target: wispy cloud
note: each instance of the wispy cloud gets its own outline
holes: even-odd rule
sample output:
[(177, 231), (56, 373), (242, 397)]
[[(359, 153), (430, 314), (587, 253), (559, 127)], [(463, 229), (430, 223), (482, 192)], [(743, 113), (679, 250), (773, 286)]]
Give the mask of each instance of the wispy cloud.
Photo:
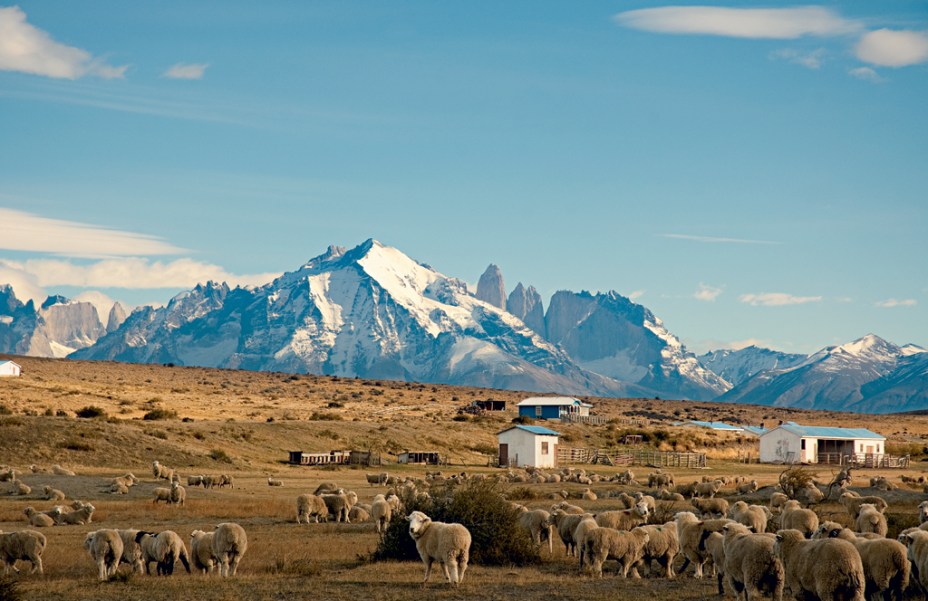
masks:
[(860, 60), (874, 65), (892, 67), (901, 67), (928, 62), (928, 32), (922, 31), (880, 29), (864, 34), (855, 47), (855, 54)]
[(790, 48), (785, 48), (772, 52), (769, 56), (774, 59), (783, 60), (791, 63), (800, 65), (809, 69), (816, 70), (820, 69), (828, 53), (824, 48), (820, 48), (807, 52), (805, 52)]
[(51, 253), (65, 256), (95, 258), (121, 256), (167, 255), (183, 253), (182, 249), (153, 236), (138, 233), (116, 230), (89, 224), (48, 218), (13, 209), (0, 208), (0, 249), (19, 251)]
[(742, 303), (749, 304), (753, 306), (777, 306), (798, 305), (823, 301), (822, 296), (797, 296), (785, 293), (764, 293), (754, 294), (750, 293), (741, 295), (739, 299)]
[(859, 22), (846, 19), (828, 8), (816, 6), (785, 8), (736, 8), (705, 6), (667, 6), (627, 11), (615, 15), (615, 20), (623, 26), (646, 31), (676, 34), (696, 34), (743, 38), (770, 39), (793, 39), (805, 36), (834, 36), (852, 33), (861, 29)]
[(722, 237), (704, 236), (670, 233), (666, 233), (661, 235), (667, 238), (693, 241), (705, 243), (751, 244), (774, 245), (782, 244), (780, 242), (761, 240)]
[(95, 58), (85, 50), (57, 42), (46, 32), (39, 29), (27, 22), (26, 14), (17, 6), (0, 8), (0, 70), (21, 72), (48, 77), (74, 80), (87, 75), (92, 75), (106, 79), (123, 78), (128, 66), (111, 66), (101, 59)]
[(627, 297), (631, 300), (635, 300), (640, 298), (644, 295), (646, 291), (642, 289), (638, 290), (636, 290), (632, 292)]
[(848, 74), (857, 79), (874, 83), (882, 83), (887, 80), (878, 74), (875, 70), (869, 67), (859, 67), (848, 70)]
[(917, 305), (917, 300), (913, 299), (899, 299), (892, 298), (875, 303), (875, 306), (883, 308), (913, 307)]
[(714, 302), (718, 296), (722, 294), (723, 289), (719, 287), (715, 287), (704, 283), (700, 283), (697, 291), (693, 294), (693, 298), (705, 302)]
[(189, 80), (200, 80), (204, 75), (206, 70), (209, 65), (206, 63), (201, 63), (189, 64), (179, 63), (172, 66), (161, 75), (166, 78)]

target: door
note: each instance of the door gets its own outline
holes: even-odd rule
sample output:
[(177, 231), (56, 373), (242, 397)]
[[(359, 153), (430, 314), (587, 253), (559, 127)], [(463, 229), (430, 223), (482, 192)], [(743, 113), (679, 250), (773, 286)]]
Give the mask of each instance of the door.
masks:
[(499, 467), (508, 466), (509, 462), (508, 453), (508, 444), (504, 443), (499, 443)]

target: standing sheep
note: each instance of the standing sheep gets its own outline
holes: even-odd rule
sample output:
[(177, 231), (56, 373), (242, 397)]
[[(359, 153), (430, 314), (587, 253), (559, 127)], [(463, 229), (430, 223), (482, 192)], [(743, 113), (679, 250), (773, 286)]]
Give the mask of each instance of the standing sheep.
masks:
[(327, 520), (328, 512), (328, 508), (325, 502), (320, 496), (313, 494), (302, 494), (297, 497), (297, 523), (301, 524), (304, 519), (308, 525), (310, 517), (313, 517), (315, 522), (318, 523), (320, 517)]
[(768, 520), (770, 516), (769, 511), (766, 507), (759, 505), (749, 505), (743, 501), (737, 501), (731, 507), (729, 511), (729, 517), (735, 521), (744, 525), (750, 528), (756, 533), (761, 534), (765, 532)]
[(371, 515), (374, 519), (377, 531), (382, 539), (392, 518), (393, 508), (381, 494), (373, 502), (371, 506)]
[(866, 582), (865, 593), (868, 598), (875, 599), (878, 593), (882, 593), (883, 598), (887, 600), (894, 596), (898, 601), (902, 601), (904, 591), (908, 585), (911, 573), (911, 567), (906, 548), (900, 541), (885, 538), (869, 539), (858, 536), (840, 524), (833, 522), (824, 522), (819, 528), (813, 538), (840, 538), (851, 542), (856, 548), (861, 556)]
[(415, 540), (417, 549), (425, 566), (425, 574), (423, 585), (427, 584), (433, 562), (438, 561), (442, 566), (443, 571), (449, 583), (455, 586), (461, 583), (467, 568), (471, 538), (469, 531), (462, 524), (434, 522), (422, 512), (414, 511), (407, 518), (410, 536)]
[(247, 548), (247, 536), (244, 529), (237, 523), (229, 522), (218, 524), (213, 533), (212, 549), (213, 555), (218, 563), (218, 569), (221, 576), (227, 577), (236, 575), (238, 565)]
[(111, 529), (104, 529), (87, 533), (84, 542), (84, 546), (96, 563), (98, 570), (98, 580), (104, 581), (115, 575), (123, 553), (123, 542), (118, 532)]
[(846, 509), (852, 520), (856, 521), (859, 515), (862, 504), (870, 504), (877, 508), (882, 513), (887, 509), (888, 505), (883, 498), (875, 496), (860, 496), (855, 493), (849, 491), (842, 494), (837, 501)]
[(639, 526), (632, 530), (641, 530), (647, 533), (650, 538), (644, 548), (641, 563), (648, 565), (650, 571), (650, 562), (655, 559), (663, 569), (665, 578), (674, 578), (673, 561), (680, 551), (680, 544), (675, 521), (662, 524)]
[(169, 499), (169, 504), (178, 504), (182, 506), (185, 504), (186, 492), (184, 488), (177, 482), (172, 482)]
[(879, 511), (877, 507), (872, 504), (865, 503), (860, 506), (860, 511), (856, 523), (856, 528), (859, 533), (875, 533), (884, 538), (888, 531), (888, 527), (885, 515)]
[(328, 512), (334, 516), (337, 523), (343, 521), (349, 524), (350, 520), (349, 515), (351, 507), (350, 498), (343, 492), (332, 494), (323, 494), (321, 497), (327, 506)]
[(743, 591), (745, 599), (756, 598), (765, 592), (776, 600), (782, 599), (785, 577), (782, 563), (774, 554), (773, 550), (775, 539), (773, 535), (755, 534), (742, 524), (734, 523), (725, 526), (723, 543), (725, 560), (723, 570), (730, 587), (736, 598), (740, 598)]
[(15, 570), (15, 561), (20, 560), (29, 561), (32, 566), (30, 573), (36, 573), (43, 574), (43, 567), (41, 557), (46, 546), (46, 537), (39, 532), (31, 530), (23, 530), (7, 533), (0, 531), (0, 559), (4, 564), (4, 575), (8, 575), (11, 570)]
[(163, 501), (167, 504), (171, 504), (171, 488), (159, 487), (154, 489), (153, 490), (153, 504), (157, 504), (159, 501)]
[(781, 511), (783, 506), (790, 500), (788, 496), (781, 492), (773, 492), (770, 499), (769, 507), (772, 513), (777, 514)]
[(204, 532), (200, 530), (194, 530), (191, 534), (190, 554), (194, 569), (201, 571), (202, 573), (209, 574), (213, 572), (216, 566), (216, 562), (213, 555), (212, 544), (214, 532)]
[(152, 472), (155, 479), (163, 479), (169, 481), (173, 479), (174, 474), (174, 470), (165, 466), (161, 464), (155, 459), (152, 464)]
[(143, 555), (141, 547), (136, 540), (139, 531), (134, 529), (119, 529), (115, 531), (119, 534), (123, 544), (123, 551), (120, 563), (124, 563), (130, 565), (133, 573), (141, 574), (145, 572), (145, 568), (143, 564)]
[(582, 555), (586, 555), (589, 559), (590, 569), (595, 576), (602, 577), (603, 563), (608, 559), (616, 559), (619, 563), (619, 570), (623, 577), (627, 578), (631, 569), (633, 578), (638, 578), (639, 574), (634, 567), (642, 558), (644, 554), (644, 548), (650, 539), (647, 532), (637, 528), (631, 531), (622, 531), (609, 528), (596, 527), (586, 533), (583, 544), (584, 548)]
[(795, 500), (789, 500), (783, 507), (780, 517), (781, 528), (785, 530), (793, 529), (802, 532), (806, 538), (810, 538), (814, 532), (818, 529), (819, 523), (818, 515), (813, 510), (801, 508), (799, 502)]
[(190, 573), (189, 556), (182, 540), (175, 532), (167, 530), (159, 533), (155, 533), (143, 531), (138, 532), (135, 540), (140, 545), (142, 552), (142, 559), (146, 573), (150, 574), (150, 562), (157, 562), (157, 575), (172, 575), (175, 563), (180, 560), (189, 574)]
[(576, 527), (583, 519), (591, 518), (593, 514), (578, 514), (566, 513), (560, 509), (555, 509), (550, 516), (549, 523), (555, 527), (561, 539), (565, 546), (565, 553), (567, 556), (578, 555), (577, 550), (577, 544), (573, 537), (573, 534)]
[(646, 523), (648, 514), (647, 504), (641, 502), (632, 509), (607, 511), (596, 514), (595, 518), (597, 523), (601, 527), (606, 527), (621, 530), (630, 530), (635, 527)]
[(728, 501), (722, 498), (706, 498), (696, 497), (691, 500), (691, 504), (704, 516), (711, 516), (724, 517), (729, 509), (729, 505)]
[(736, 486), (736, 492), (741, 495), (747, 495), (757, 491), (758, 485), (757, 480), (751, 480), (751, 481), (740, 484)]
[(710, 482), (704, 482), (698, 483), (695, 487), (695, 491), (697, 496), (705, 498), (713, 498), (720, 490), (723, 484), (721, 480), (716, 479)]
[(552, 527), (550, 522), (551, 516), (549, 512), (542, 509), (528, 510), (526, 509), (519, 514), (518, 519), (518, 523), (520, 527), (528, 532), (534, 544), (540, 548), (544, 540), (548, 540), (548, 546), (549, 554), (553, 554), (553, 544)]
[(694, 577), (702, 579), (705, 562), (710, 558), (703, 543), (707, 532), (721, 531), (724, 525), (732, 521), (725, 519), (701, 520), (691, 512), (680, 512), (674, 515), (678, 533), (678, 538), (685, 560), (678, 573), (683, 573), (690, 563), (694, 564)]
[(96, 508), (89, 503), (82, 503), (80, 508), (66, 513), (59, 513), (56, 520), (58, 525), (82, 525), (92, 523), (92, 515)]
[(865, 577), (861, 558), (855, 547), (847, 541), (834, 538), (818, 540), (805, 540), (803, 533), (797, 530), (788, 529), (777, 532), (773, 550), (783, 565), (786, 585), (797, 600), (813, 595), (819, 599), (842, 599), (848, 601), (864, 601)]

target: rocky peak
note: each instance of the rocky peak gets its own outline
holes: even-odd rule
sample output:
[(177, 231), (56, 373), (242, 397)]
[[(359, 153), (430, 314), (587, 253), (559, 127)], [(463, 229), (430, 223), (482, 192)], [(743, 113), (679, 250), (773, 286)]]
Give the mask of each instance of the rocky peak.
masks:
[(106, 332), (109, 333), (114, 331), (127, 319), (127, 312), (125, 307), (120, 303), (116, 301), (109, 312), (106, 327)]
[(490, 264), (480, 278), (477, 287), (476, 296), (478, 299), (504, 310), (506, 309), (506, 296), (503, 276), (499, 267), (494, 264)]
[(542, 297), (532, 285), (526, 289), (520, 281), (507, 299), (506, 310), (520, 319), (534, 331), (543, 337), (545, 336), (545, 322)]

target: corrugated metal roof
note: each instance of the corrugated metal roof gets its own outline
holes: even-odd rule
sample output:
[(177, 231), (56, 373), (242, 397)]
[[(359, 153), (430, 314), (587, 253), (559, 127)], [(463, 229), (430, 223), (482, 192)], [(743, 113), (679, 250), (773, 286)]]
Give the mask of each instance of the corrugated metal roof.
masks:
[(744, 430), (759, 436), (760, 435), (765, 433), (768, 431), (766, 428), (759, 426), (744, 426), (743, 429)]
[(828, 439), (876, 439), (885, 440), (885, 437), (881, 435), (864, 428), (847, 428), (815, 426), (804, 426), (791, 422), (780, 425), (781, 428), (803, 437), (810, 437)]
[(559, 436), (559, 433), (549, 429), (539, 426), (533, 426), (518, 425), (505, 429), (497, 434), (501, 434), (510, 430), (515, 429), (520, 429), (538, 435), (542, 435)]
[(573, 397), (568, 397), (558, 396), (556, 397), (531, 397), (519, 402), (517, 406), (555, 406), (572, 405), (577, 404), (591, 407), (591, 405)]
[(731, 425), (723, 422), (704, 421), (694, 420), (690, 420), (688, 423), (696, 426), (720, 430), (740, 431), (744, 429), (740, 426)]

